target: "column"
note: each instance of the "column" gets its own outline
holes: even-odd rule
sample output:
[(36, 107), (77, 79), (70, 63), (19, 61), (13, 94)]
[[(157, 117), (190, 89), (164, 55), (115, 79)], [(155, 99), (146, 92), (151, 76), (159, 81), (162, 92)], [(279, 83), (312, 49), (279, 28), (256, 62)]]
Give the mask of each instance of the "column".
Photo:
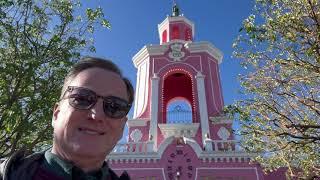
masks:
[[(198, 72), (196, 76), (198, 95), (198, 100), (200, 116), (201, 129), (202, 137), (203, 146), (204, 144), (205, 146), (207, 137), (210, 137), (209, 125), (208, 120), (208, 115), (206, 98), (205, 94), (205, 87), (204, 80), (205, 76), (200, 72)], [(212, 151), (212, 145), (210, 146), (207, 145), (207, 151)]]
[(153, 150), (155, 151), (157, 147), (157, 129), (158, 117), (158, 113), (159, 89), (159, 79), (160, 79), (157, 75), (155, 73), (151, 79), (151, 113), (150, 126), (149, 133), (150, 141), (153, 141)]

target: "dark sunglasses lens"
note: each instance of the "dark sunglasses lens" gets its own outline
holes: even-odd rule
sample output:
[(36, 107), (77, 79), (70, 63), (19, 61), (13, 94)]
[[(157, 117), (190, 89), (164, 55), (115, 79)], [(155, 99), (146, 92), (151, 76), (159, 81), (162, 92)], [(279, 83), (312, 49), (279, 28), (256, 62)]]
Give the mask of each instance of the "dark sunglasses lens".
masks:
[(130, 108), (130, 107), (126, 101), (116, 97), (112, 97), (112, 96), (104, 99), (104, 111), (107, 116), (113, 118), (122, 118), (126, 116)]
[(88, 109), (92, 107), (92, 105), (94, 105), (96, 101), (96, 97), (94, 93), (89, 90), (80, 88), (76, 88), (75, 87), (69, 96), (69, 104), (75, 108), (80, 109)]

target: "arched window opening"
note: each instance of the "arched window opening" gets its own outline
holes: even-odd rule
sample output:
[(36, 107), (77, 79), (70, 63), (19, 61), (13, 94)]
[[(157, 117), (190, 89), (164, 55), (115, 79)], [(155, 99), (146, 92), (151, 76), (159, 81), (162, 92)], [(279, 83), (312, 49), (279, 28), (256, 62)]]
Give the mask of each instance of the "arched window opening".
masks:
[(168, 103), (167, 108), (167, 123), (170, 124), (191, 124), (192, 122), (192, 110), (191, 105), (187, 100), (183, 99), (175, 99)]
[(162, 37), (162, 43), (168, 42), (167, 41), (167, 30), (165, 30), (164, 32), (163, 30)]
[(171, 37), (172, 41), (174, 39), (179, 39), (179, 27), (177, 26), (173, 26), (172, 31), (172, 39)]
[(192, 40), (192, 36), (191, 31), (188, 27), (188, 29), (186, 29), (185, 34), (185, 40), (188, 41)]
[[(175, 112), (174, 109), (179, 112), (180, 109), (181, 110), (187, 110), (191, 111), (189, 120), (191, 121), (189, 122), (196, 122), (195, 112), (193, 104), (194, 104), (193, 87), (192, 79), (191, 78), (190, 74), (186, 71), (176, 70), (172, 70), (175, 71), (169, 74), (171, 75), (165, 76), (164, 80), (162, 94), (163, 92), (163, 104), (162, 108), (161, 122), (165, 123), (169, 123), (167, 121), (173, 117), (168, 117), (167, 113), (172, 111)], [(179, 104), (181, 108), (177, 107), (176, 110), (174, 107)], [(174, 105), (176, 104), (171, 105), (172, 103), (176, 102), (176, 100), (178, 104)], [(183, 100), (181, 105), (178, 100)], [(184, 105), (189, 104), (188, 107)], [(184, 114), (188, 114), (185, 111)], [(180, 113), (176, 113), (174, 114), (178, 114)], [(183, 113), (180, 112), (182, 115)]]

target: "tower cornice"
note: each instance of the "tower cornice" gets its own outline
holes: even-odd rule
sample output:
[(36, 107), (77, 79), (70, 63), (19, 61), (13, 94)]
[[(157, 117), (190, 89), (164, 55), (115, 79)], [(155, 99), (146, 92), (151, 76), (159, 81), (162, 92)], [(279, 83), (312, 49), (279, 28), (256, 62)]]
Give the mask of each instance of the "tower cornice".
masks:
[(211, 43), (206, 41), (201, 41), (203, 42), (195, 42), (187, 43), (185, 44), (185, 48), (189, 50), (190, 53), (206, 52), (207, 53), (211, 56), (215, 58), (218, 61), (219, 65), (222, 61), (223, 57), (223, 53), (217, 48), (212, 44)]
[(197, 42), (193, 42), (180, 40), (175, 40), (169, 42), (162, 45), (147, 45), (142, 48), (133, 58), (133, 62), (136, 68), (145, 60), (150, 56), (159, 55), (163, 55), (167, 51), (171, 44), (178, 43), (182, 43), (187, 50), (191, 53), (198, 53), (205, 52), (218, 61), (219, 65), (222, 61), (223, 57), (223, 53), (211, 43), (206, 41)]
[(167, 45), (159, 46), (161, 45), (146, 45), (133, 57), (133, 62), (136, 68), (145, 60), (150, 56), (155, 55), (162, 55), (167, 51), (168, 47)]
[(145, 126), (148, 124), (146, 123), (150, 121), (150, 119), (144, 118), (138, 118), (136, 119), (131, 119), (127, 121), (128, 128), (129, 127), (134, 127)]

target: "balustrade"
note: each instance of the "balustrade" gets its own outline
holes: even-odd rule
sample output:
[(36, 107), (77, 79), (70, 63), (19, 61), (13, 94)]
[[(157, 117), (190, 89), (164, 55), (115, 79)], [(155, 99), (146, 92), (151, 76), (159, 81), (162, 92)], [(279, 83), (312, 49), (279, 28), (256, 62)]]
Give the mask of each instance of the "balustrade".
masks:
[(112, 153), (114, 154), (121, 153), (142, 153), (152, 152), (152, 148), (153, 142), (149, 141), (151, 142), (135, 142), (119, 143), (115, 146)]
[[(134, 142), (122, 143), (118, 143), (111, 154), (123, 154), (127, 153), (140, 154), (144, 154), (148, 153), (153, 152), (153, 144), (152, 140), (147, 142)], [(235, 140), (209, 140), (205, 142), (204, 147), (204, 151), (206, 152), (215, 152), (234, 151), (241, 151), (240, 147), (237, 145), (237, 141)], [(210, 151), (210, 147), (209, 149), (208, 146), (212, 146), (212, 151)]]
[(204, 144), (205, 150), (205, 151), (209, 152), (210, 151), (208, 147), (208, 146), (212, 146), (212, 151), (240, 151), (240, 148), (238, 148), (236, 140), (207, 140), (209, 141), (205, 141), (205, 146)]

